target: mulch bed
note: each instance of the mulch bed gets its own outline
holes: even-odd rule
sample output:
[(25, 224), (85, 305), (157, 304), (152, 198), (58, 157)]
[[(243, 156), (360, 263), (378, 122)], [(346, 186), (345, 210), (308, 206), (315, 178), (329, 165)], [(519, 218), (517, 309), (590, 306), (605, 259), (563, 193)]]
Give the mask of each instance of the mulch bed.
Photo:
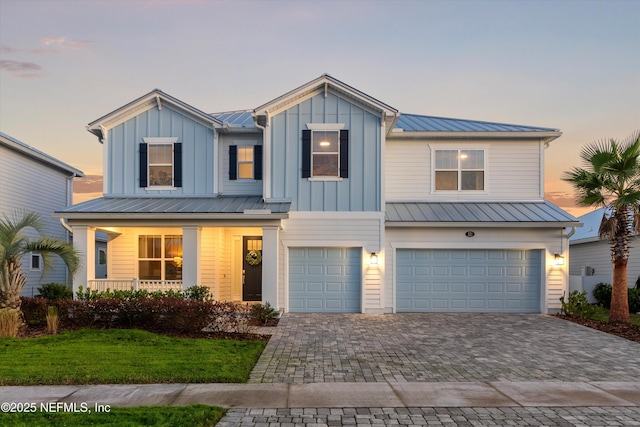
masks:
[(621, 337), (631, 341), (640, 343), (640, 326), (620, 323), (612, 323), (589, 319), (563, 315), (556, 315), (556, 317), (570, 321), (607, 333)]

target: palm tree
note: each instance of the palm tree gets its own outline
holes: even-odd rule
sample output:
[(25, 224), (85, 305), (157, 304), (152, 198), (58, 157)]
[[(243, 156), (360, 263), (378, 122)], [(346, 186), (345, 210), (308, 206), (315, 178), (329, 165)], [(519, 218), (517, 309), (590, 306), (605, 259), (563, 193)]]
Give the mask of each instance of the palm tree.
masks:
[(580, 154), (584, 168), (574, 167), (570, 172), (566, 172), (563, 179), (572, 184), (577, 191), (579, 203), (586, 206), (599, 207), (606, 207), (599, 230), (599, 238), (610, 240), (613, 272), (610, 321), (628, 323), (629, 319), (627, 267), (629, 256), (629, 237), (640, 230), (640, 131), (625, 141), (606, 140), (596, 141), (584, 147)]
[[(43, 258), (45, 270), (49, 265), (51, 255), (56, 255), (63, 260), (72, 274), (78, 267), (80, 260), (77, 252), (73, 249), (72, 245), (56, 238), (47, 237), (42, 235), (42, 226), (39, 216), (34, 213), (16, 214), (11, 218), (5, 215), (0, 220), (0, 312), (4, 311), (16, 316), (21, 320), (21, 292), (26, 282), (26, 277), (21, 268), (21, 260), (24, 255), (31, 252), (39, 253)], [(28, 228), (32, 228), (38, 232), (39, 238), (27, 238), (23, 232)]]

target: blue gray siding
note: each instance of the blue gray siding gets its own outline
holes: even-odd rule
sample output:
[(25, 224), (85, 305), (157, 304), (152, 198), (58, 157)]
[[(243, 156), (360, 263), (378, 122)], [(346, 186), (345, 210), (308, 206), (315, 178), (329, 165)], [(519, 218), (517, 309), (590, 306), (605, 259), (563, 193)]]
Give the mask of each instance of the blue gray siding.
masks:
[[(212, 195), (214, 191), (214, 178), (216, 159), (214, 152), (214, 130), (165, 105), (159, 110), (156, 106), (118, 125), (109, 131), (106, 156), (108, 168), (106, 172), (105, 196), (177, 196)], [(183, 156), (183, 187), (172, 190), (147, 190), (139, 186), (139, 144), (143, 142), (143, 137), (177, 137), (182, 144)]]
[[(381, 123), (380, 118), (356, 105), (330, 92), (325, 99), (324, 92), (314, 96), (274, 116), (271, 122), (271, 197), (278, 199), (292, 199), (292, 210), (307, 211), (381, 211)], [(338, 181), (313, 181), (301, 177), (301, 134), (307, 123), (344, 123), (350, 134), (349, 148), (350, 152), (349, 177)]]

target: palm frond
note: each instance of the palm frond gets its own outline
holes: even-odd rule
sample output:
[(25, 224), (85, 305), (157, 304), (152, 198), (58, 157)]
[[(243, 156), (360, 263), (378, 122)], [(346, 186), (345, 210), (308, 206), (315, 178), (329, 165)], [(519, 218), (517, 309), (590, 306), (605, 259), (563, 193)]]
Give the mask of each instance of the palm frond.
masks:
[(28, 252), (36, 252), (43, 256), (45, 270), (50, 264), (50, 259), (52, 255), (56, 255), (65, 263), (72, 274), (76, 271), (79, 265), (79, 253), (70, 245), (66, 242), (60, 239), (47, 237), (43, 237), (38, 239), (27, 242), (24, 246), (25, 253)]

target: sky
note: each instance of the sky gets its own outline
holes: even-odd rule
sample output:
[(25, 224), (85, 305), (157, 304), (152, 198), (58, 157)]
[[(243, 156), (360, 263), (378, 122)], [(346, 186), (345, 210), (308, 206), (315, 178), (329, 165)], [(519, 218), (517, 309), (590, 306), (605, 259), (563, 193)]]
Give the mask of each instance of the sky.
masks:
[(580, 164), (579, 151), (587, 143), (603, 139), (626, 139), (640, 127), (640, 0), (575, 1), (481, 1), (457, 0), (335, 1), (91, 0), (0, 0), (0, 130), (83, 171), (90, 179), (75, 184), (76, 201), (99, 196), (103, 149), (97, 138), (86, 131), (86, 124), (157, 88), (207, 113), (252, 109), (326, 73), (403, 112), (408, 113), (557, 128), (564, 134), (545, 151), (545, 198), (577, 216), (590, 210), (575, 206), (573, 189), (561, 179), (563, 173)]

